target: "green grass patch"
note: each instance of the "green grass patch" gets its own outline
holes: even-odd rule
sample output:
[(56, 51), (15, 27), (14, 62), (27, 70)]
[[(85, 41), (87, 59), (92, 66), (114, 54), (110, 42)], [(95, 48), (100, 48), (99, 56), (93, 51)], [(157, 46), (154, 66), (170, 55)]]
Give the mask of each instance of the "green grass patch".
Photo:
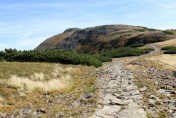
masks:
[(167, 50), (171, 49), (176, 48), (175, 46), (166, 46), (161, 49), (163, 50)]
[(165, 50), (164, 54), (176, 54), (176, 47), (174, 46), (165, 46), (167, 47), (163, 47), (162, 50)]
[(174, 34), (172, 31), (168, 31), (166, 30), (161, 32), (163, 32), (163, 33), (171, 35), (175, 35)]
[(107, 62), (112, 60), (112, 58), (129, 57), (127, 56), (139, 56), (150, 52), (154, 49), (147, 48), (149, 49), (143, 49), (128, 47), (122, 47), (120, 48), (115, 49), (108, 51), (104, 52), (98, 55), (96, 55), (97, 59), (101, 60), (99, 61)]
[(144, 29), (136, 29), (136, 31), (143, 32), (147, 31)]
[(130, 45), (130, 47), (141, 47), (145, 45), (143, 44), (134, 44)]

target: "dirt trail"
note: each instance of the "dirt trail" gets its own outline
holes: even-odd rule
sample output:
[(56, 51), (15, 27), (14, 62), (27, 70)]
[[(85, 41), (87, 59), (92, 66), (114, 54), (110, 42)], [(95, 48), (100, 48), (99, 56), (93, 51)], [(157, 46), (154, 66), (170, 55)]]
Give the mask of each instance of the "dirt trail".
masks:
[(128, 59), (139, 58), (152, 55), (160, 50), (159, 48), (152, 44), (148, 44), (147, 47), (150, 47), (155, 49), (156, 50), (148, 54), (137, 57), (130, 57), (125, 59), (119, 60), (114, 60), (113, 62), (109, 63), (105, 63), (102, 69), (97, 74), (97, 79), (98, 83), (100, 100), (99, 101), (99, 109), (95, 112), (91, 118), (147, 118), (146, 113), (143, 108), (143, 98), (137, 87), (134, 82), (134, 79), (133, 74), (131, 70), (126, 68), (125, 65)]

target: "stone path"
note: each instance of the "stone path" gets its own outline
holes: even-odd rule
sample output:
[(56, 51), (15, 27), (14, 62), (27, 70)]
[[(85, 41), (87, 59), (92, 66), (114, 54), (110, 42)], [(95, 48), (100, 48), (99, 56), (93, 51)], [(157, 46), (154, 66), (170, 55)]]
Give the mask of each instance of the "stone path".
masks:
[(118, 61), (114, 61), (108, 64), (104, 64), (103, 69), (98, 73), (97, 74), (97, 78), (99, 89), (100, 96), (99, 105), (100, 103), (99, 108), (90, 118), (147, 118), (145, 112), (143, 108), (141, 108), (143, 100), (142, 96), (139, 91), (137, 87), (134, 83), (133, 81), (133, 77), (131, 71), (128, 69), (123, 67), (124, 63), (124, 60), (120, 60)]

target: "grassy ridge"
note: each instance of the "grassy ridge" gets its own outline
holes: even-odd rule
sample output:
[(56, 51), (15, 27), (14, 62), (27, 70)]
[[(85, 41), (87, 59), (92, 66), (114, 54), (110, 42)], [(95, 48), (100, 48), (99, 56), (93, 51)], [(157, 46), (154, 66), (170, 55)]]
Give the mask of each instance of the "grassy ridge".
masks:
[(176, 47), (174, 46), (166, 46), (161, 49), (166, 51), (163, 53), (168, 54), (176, 54)]

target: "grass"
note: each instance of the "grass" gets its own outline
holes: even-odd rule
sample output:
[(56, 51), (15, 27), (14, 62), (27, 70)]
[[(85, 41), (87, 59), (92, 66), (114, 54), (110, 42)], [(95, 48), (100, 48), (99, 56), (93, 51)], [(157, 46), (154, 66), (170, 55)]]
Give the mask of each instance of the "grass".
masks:
[(169, 40), (162, 42), (155, 43), (155, 45), (158, 45), (156, 46), (163, 48), (161, 47), (170, 46), (176, 46), (176, 39), (171, 39), (173, 40)]
[(176, 46), (166, 46), (161, 49), (166, 51), (163, 53), (165, 54), (176, 54)]
[[(77, 65), (78, 66), (68, 65), (57, 64), (45, 63), (30, 63), (8, 62), (0, 62), (0, 91), (1, 91), (0, 98), (0, 112), (11, 113), (14, 111), (17, 111), (21, 108), (30, 105), (33, 113), (37, 108), (44, 108), (50, 111), (49, 113), (53, 114), (57, 114), (58, 112), (62, 112), (67, 117), (74, 115), (76, 117), (80, 117), (80, 113), (87, 110), (94, 111), (96, 106), (96, 96), (92, 97), (86, 101), (84, 101), (85, 105), (76, 107), (76, 106), (72, 107), (71, 108), (72, 104), (80, 100), (81, 96), (87, 93), (94, 93), (94, 95), (98, 91), (94, 84), (95, 84), (95, 74), (94, 67), (83, 66)], [(51, 103), (45, 102), (51, 99)], [(60, 101), (57, 104), (57, 98)], [(87, 111), (88, 115), (92, 113)]]
[(134, 45), (130, 45), (130, 47), (141, 47), (146, 45), (143, 44), (132, 44)]
[(120, 112), (126, 109), (124, 106), (121, 106), (120, 111), (118, 112)]
[(176, 58), (175, 54), (169, 55), (163, 54), (159, 54), (161, 55), (151, 56), (146, 58), (147, 61), (152, 63), (153, 65), (157, 66), (157, 68), (163, 69), (174, 70), (176, 65)]
[(55, 67), (55, 64), (45, 63), (29, 63), (25, 62), (27, 63), (11, 62), (1, 62), (0, 65), (1, 65), (0, 68), (0, 79), (7, 79), (11, 77), (11, 75), (15, 75), (21, 77), (29, 77), (35, 73), (45, 73), (45, 79), (49, 79), (50, 77), (50, 73), (52, 73)]
[(171, 35), (175, 35), (174, 34), (172, 31), (168, 31), (167, 30), (163, 31), (163, 33)]
[(168, 50), (176, 48), (175, 46), (166, 46), (161, 49), (163, 50)]
[[(65, 89), (69, 87), (71, 83), (70, 80), (71, 82), (71, 77), (68, 75), (62, 77), (57, 79), (53, 79), (48, 81), (43, 80), (45, 81), (37, 80), (39, 81), (28, 79), (30, 78), (20, 77), (13, 75), (8, 81), (8, 85), (11, 85), (9, 86), (20, 88), (20, 90), (25, 91), (32, 91), (37, 89), (40, 90), (47, 92), (54, 91), (54, 90), (58, 90)], [(35, 79), (37, 79), (36, 77)]]
[(103, 62), (107, 62), (112, 61), (112, 58), (126, 57), (133, 56), (140, 56), (140, 55), (148, 53), (152, 51), (154, 49), (147, 48), (149, 49), (143, 49), (128, 47), (122, 47), (120, 48), (115, 49), (108, 51), (104, 52), (96, 56), (97, 59)]

